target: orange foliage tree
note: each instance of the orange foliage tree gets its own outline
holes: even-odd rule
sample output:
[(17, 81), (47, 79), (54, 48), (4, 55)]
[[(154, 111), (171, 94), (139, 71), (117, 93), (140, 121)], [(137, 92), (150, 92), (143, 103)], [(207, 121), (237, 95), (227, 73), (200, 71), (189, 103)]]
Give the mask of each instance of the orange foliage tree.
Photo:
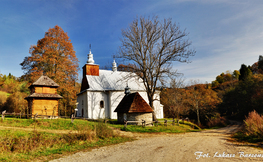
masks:
[(185, 89), (181, 88), (166, 88), (162, 90), (161, 95), (161, 102), (164, 106), (164, 111), (165, 117), (170, 117), (179, 119), (180, 117), (180, 115), (185, 115), (187, 110), (187, 109), (184, 105), (185, 93)]
[(209, 116), (209, 113), (214, 112), (217, 106), (221, 101), (222, 100), (218, 97), (216, 92), (212, 90), (209, 86), (201, 84), (196, 84), (187, 88), (186, 95), (187, 97), (185, 101), (187, 105), (196, 112), (198, 125), (200, 125), (201, 124), (200, 119), (200, 111), (202, 111), (202, 114), (207, 117), (208, 114)]
[(76, 100), (76, 96), (77, 90), (75, 86), (75, 83), (78, 77), (78, 60), (75, 54), (72, 43), (69, 39), (68, 35), (64, 32), (62, 28), (56, 25), (54, 28), (50, 28), (45, 34), (44, 38), (38, 40), (37, 45), (31, 46), (29, 52), (30, 56), (25, 57), (23, 62), (20, 64), (25, 73), (21, 78), (28, 80), (30, 84), (38, 79), (43, 74), (49, 77), (59, 84), (58, 93), (64, 98), (60, 102), (60, 109), (63, 105), (65, 111), (69, 107), (71, 111), (75, 104)]

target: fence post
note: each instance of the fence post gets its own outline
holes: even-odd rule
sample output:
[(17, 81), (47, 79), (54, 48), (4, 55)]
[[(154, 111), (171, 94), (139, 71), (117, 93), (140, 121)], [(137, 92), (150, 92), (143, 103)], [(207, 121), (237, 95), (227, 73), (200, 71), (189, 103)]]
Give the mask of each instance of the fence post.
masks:
[(2, 120), (4, 120), (5, 115), (6, 111), (5, 109), (2, 113)]
[(174, 126), (175, 125), (175, 121), (173, 117), (172, 125)]
[(126, 130), (127, 127), (127, 120), (124, 120), (124, 126)]
[(38, 114), (37, 112), (34, 116), (35, 121), (37, 119), (35, 118), (39, 115)]
[(167, 126), (167, 120), (165, 118), (164, 123), (164, 125)]
[(109, 119), (104, 119), (104, 123), (107, 124), (108, 120)]
[(75, 122), (74, 121), (74, 114), (71, 114), (71, 123)]
[(142, 126), (145, 127), (146, 123), (146, 121), (142, 119)]
[(34, 130), (35, 132), (36, 119), (36, 118), (38, 115), (38, 114), (37, 112), (34, 116)]

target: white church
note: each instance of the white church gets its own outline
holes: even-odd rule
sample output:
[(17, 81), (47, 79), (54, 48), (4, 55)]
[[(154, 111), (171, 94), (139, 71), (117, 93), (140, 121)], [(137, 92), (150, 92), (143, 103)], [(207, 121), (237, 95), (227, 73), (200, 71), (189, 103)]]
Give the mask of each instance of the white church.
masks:
[[(112, 66), (112, 70), (100, 70), (99, 65), (95, 64), (93, 59), (93, 55), (90, 50), (87, 63), (83, 67), (83, 77), (81, 85), (81, 92), (77, 96), (78, 107), (77, 116), (86, 118), (91, 119), (102, 119), (106, 118), (111, 119), (117, 119), (117, 113), (114, 111), (122, 99), (125, 95), (125, 88), (128, 86), (130, 89), (131, 93), (138, 92), (142, 96), (144, 100), (148, 103), (148, 99), (146, 91), (142, 80), (134, 73), (129, 72), (117, 71), (117, 66), (114, 59)], [(160, 90), (155, 93), (154, 99), (155, 99), (153, 104), (157, 119), (163, 118), (163, 106), (160, 102)]]

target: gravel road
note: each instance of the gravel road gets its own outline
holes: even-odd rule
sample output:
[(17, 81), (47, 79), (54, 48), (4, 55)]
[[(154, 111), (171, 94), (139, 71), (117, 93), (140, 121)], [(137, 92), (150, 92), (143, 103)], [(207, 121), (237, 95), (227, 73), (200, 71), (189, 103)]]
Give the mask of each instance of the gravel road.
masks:
[[(231, 134), (240, 128), (240, 125), (232, 125), (224, 128), (199, 132), (194, 132), (182, 134), (168, 134), (144, 136), (138, 136), (138, 134), (127, 134), (129, 135), (138, 137), (138, 140), (110, 146), (103, 147), (86, 152), (79, 152), (69, 156), (54, 160), (52, 162), (92, 162), (176, 162), (199, 161), (197, 162), (218, 161), (263, 161), (263, 151), (262, 149), (258, 148), (249, 147), (248, 144), (241, 144), (229, 142), (229, 138)], [(262, 157), (250, 157), (252, 156), (262, 156)]]

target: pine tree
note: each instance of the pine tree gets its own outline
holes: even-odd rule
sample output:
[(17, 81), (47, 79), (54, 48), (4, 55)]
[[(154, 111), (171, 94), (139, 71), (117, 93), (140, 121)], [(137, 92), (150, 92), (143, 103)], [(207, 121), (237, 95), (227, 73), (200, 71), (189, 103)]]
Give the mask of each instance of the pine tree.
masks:
[(240, 73), (239, 80), (243, 80), (243, 81), (251, 77), (252, 73), (250, 69), (249, 70), (249, 66), (248, 68), (245, 64), (242, 64), (240, 70), (239, 69)]

